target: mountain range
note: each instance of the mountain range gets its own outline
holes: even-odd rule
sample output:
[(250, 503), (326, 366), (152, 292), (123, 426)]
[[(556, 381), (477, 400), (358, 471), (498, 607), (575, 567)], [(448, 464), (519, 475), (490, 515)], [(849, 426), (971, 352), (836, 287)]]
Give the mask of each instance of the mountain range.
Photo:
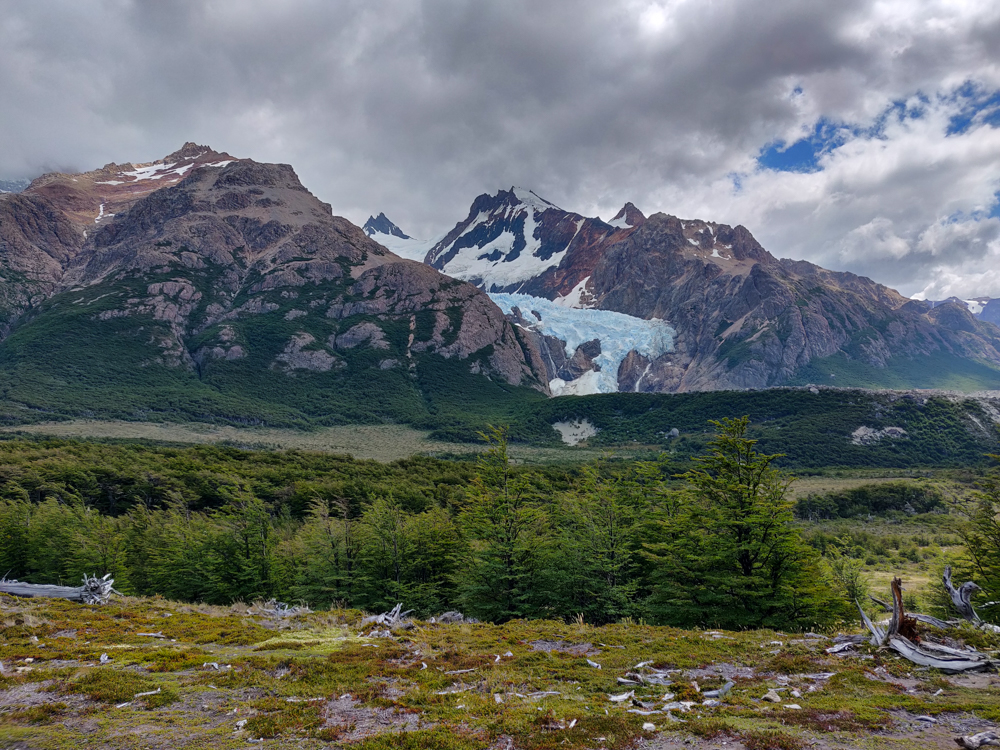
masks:
[(463, 432), (522, 408), (538, 408), (548, 396), (626, 391), (652, 393), (758, 388), (795, 384), (1000, 388), (1000, 328), (973, 315), (965, 301), (916, 302), (868, 279), (770, 255), (744, 227), (654, 213), (647, 217), (629, 202), (609, 221), (565, 211), (528, 190), (514, 188), (475, 198), (467, 217), (434, 241), (413, 239), (381, 213), (359, 228), (307, 191), (290, 165), (264, 164), (191, 143), (155, 162), (111, 164), (85, 174), (44, 174), (18, 193), (0, 194), (0, 422), (60, 417), (159, 418), (298, 425), (389, 421)]
[[(922, 302), (905, 298), (886, 286), (850, 273), (829, 271), (808, 262), (774, 258), (744, 227), (654, 213), (648, 217), (628, 202), (609, 222), (565, 211), (528, 190), (514, 188), (476, 198), (466, 218), (432, 243), (409, 238), (381, 213), (381, 225), (395, 229), (390, 237), (369, 221), (367, 233), (393, 251), (424, 262), (453, 277), (473, 283), (491, 295), (517, 326), (533, 334), (530, 360), (556, 394), (619, 391), (669, 392), (808, 384), (891, 387), (942, 387), (969, 390), (1000, 387), (1000, 331), (992, 321), (1000, 316), (1000, 300)], [(596, 310), (617, 314), (603, 334)], [(672, 342), (664, 343), (664, 328), (649, 325), (657, 320), (670, 327)]]
[(128, 417), (162, 414), (201, 419), (278, 423), (381, 421), (417, 421), (439, 409), (434, 395), (451, 390), (489, 395), (494, 387), (541, 386), (526, 358), (516, 329), (480, 289), (392, 254), (305, 189), (289, 165), (256, 163), (190, 143), (161, 160), (146, 164), (110, 164), (89, 174), (45, 174), (20, 193), (0, 196), (0, 399), (14, 412), (60, 413)]

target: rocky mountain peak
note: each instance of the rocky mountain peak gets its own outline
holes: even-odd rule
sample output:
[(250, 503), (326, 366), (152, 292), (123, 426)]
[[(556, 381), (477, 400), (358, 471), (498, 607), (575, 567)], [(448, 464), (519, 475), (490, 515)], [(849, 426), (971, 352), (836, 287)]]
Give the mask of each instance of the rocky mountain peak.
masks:
[(638, 227), (644, 222), (646, 218), (642, 212), (631, 202), (627, 202), (612, 219), (608, 224), (614, 227), (619, 228)]
[(161, 188), (177, 184), (194, 169), (203, 167), (220, 168), (237, 160), (231, 155), (189, 142), (163, 159), (145, 163), (108, 163), (99, 169), (79, 174), (50, 173), (37, 178), (26, 188), (25, 193), (45, 198), (66, 216), (84, 235), (105, 224), (115, 215), (126, 211), (139, 199)]
[(216, 152), (211, 147), (196, 144), (192, 142), (186, 142), (181, 148), (167, 156), (163, 160), (164, 162), (173, 163), (185, 161), (208, 160), (217, 160), (223, 158), (233, 159), (228, 154)]
[(400, 228), (387, 218), (385, 214), (381, 213), (376, 217), (370, 216), (362, 228), (368, 236), (372, 236), (376, 234), (391, 236), (405, 240), (413, 239), (404, 233)]

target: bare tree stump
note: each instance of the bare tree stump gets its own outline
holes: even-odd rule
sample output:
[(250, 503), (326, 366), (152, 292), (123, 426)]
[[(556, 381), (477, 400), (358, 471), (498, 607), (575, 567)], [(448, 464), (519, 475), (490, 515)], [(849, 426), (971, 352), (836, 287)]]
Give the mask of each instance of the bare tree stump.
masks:
[(943, 576), (943, 582), (946, 590), (953, 604), (963, 618), (976, 624), (981, 622), (971, 602), (971, 598), (974, 592), (982, 589), (970, 580), (956, 589), (951, 581), (951, 566), (946, 566)]

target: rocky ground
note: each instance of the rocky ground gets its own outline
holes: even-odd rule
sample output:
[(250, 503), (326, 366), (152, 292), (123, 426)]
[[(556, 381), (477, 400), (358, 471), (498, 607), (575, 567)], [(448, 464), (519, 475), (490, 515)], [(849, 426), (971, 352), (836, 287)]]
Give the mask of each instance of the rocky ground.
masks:
[[(916, 668), (891, 653), (862, 646), (845, 656), (827, 654), (828, 635), (803, 636), (767, 631), (687, 631), (629, 623), (600, 627), (544, 621), (486, 624), (414, 622), (390, 631), (362, 622), (363, 613), (345, 610), (280, 616), (264, 607), (213, 608), (152, 599), (123, 599), (97, 608), (67, 602), (0, 598), (0, 748), (242, 748), (252, 744), (278, 748), (349, 747), (364, 748), (716, 748), (756, 750), (808, 748), (950, 748), (957, 736), (991, 729), (1000, 723), (1000, 679), (996, 674), (946, 675)], [(971, 628), (950, 635), (983, 651), (1000, 645)], [(709, 697), (728, 682), (733, 687), (721, 697)]]

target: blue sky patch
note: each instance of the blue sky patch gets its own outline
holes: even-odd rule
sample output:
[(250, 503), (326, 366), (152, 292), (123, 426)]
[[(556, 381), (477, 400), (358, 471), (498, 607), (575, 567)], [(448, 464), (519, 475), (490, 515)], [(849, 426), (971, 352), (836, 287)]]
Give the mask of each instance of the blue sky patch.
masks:
[(895, 101), (867, 127), (863, 127), (821, 118), (815, 125), (811, 134), (790, 144), (783, 141), (776, 141), (763, 148), (756, 159), (760, 167), (776, 171), (807, 173), (820, 171), (820, 160), (823, 155), (834, 150), (850, 140), (861, 137), (882, 139), (886, 138), (885, 131), (887, 124), (923, 118), (931, 101), (925, 96), (918, 95), (909, 101), (903, 100)]
[(806, 173), (820, 171), (819, 160), (821, 156), (841, 145), (851, 136), (856, 134), (856, 130), (842, 123), (837, 123), (821, 118), (814, 127), (812, 134), (791, 144), (787, 144), (783, 141), (778, 141), (768, 145), (762, 150), (757, 159), (759, 165), (764, 168), (779, 171)]
[(972, 82), (968, 82), (955, 91), (948, 99), (961, 105), (961, 111), (950, 118), (947, 135), (960, 135), (966, 133), (975, 125), (984, 124), (994, 127), (1000, 127), (1000, 92), (995, 91), (991, 92)]

